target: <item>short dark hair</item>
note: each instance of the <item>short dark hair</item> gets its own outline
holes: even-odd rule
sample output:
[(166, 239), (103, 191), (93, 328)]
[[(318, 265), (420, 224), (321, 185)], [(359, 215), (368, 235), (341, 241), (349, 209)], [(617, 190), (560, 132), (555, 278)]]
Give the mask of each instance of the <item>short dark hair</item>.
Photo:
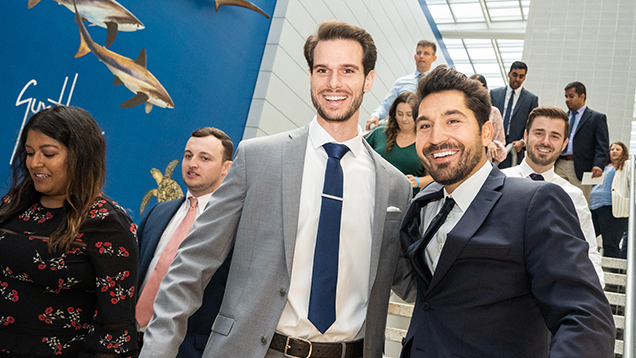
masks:
[(417, 43), (417, 47), (431, 47), (433, 50), (433, 54), (435, 54), (436, 53), (437, 47), (435, 43), (431, 41), (427, 40), (421, 40)]
[(468, 78), (479, 81), (486, 89), (488, 89), (487, 82), (484, 76), (480, 74), (474, 74)]
[(584, 84), (580, 82), (576, 81), (568, 83), (564, 89), (566, 91), (571, 88), (574, 88), (576, 93), (580, 97), (582, 94), (585, 95), (585, 99), (587, 99), (586, 90), (586, 88)]
[(372, 70), (374, 70), (377, 58), (377, 50), (373, 39), (369, 33), (363, 29), (346, 23), (341, 21), (334, 20), (324, 22), (320, 25), (318, 31), (307, 38), (304, 47), (304, 55), (311, 72), (313, 72), (314, 58), (314, 51), (319, 41), (325, 41), (341, 39), (357, 41), (362, 47), (363, 51), (363, 57), (362, 62), (365, 77)]
[(220, 140), (224, 148), (223, 161), (232, 160), (233, 148), (233, 142), (227, 134), (221, 130), (213, 127), (203, 127), (192, 132), (191, 137), (204, 137), (213, 136)]
[(509, 72), (511, 72), (515, 69), (522, 69), (526, 71), (527, 74), (528, 70), (528, 66), (524, 62), (520, 61), (514, 61), (511, 66)]
[(432, 94), (447, 91), (458, 91), (464, 93), (465, 103), (466, 107), (474, 113), (480, 130), (485, 122), (489, 120), (490, 113), (492, 109), (490, 95), (480, 82), (468, 79), (468, 77), (462, 73), (445, 65), (438, 66), (419, 82), (417, 90), (417, 99), (413, 108), (413, 116), (417, 122), (419, 105), (424, 98)]
[(564, 138), (569, 138), (569, 120), (566, 112), (559, 108), (554, 107), (550, 106), (540, 106), (531, 111), (528, 117), (526, 124), (526, 130), (529, 134), (531, 128), (534, 120), (538, 116), (543, 116), (552, 119), (559, 119), (563, 120), (565, 124), (564, 131)]

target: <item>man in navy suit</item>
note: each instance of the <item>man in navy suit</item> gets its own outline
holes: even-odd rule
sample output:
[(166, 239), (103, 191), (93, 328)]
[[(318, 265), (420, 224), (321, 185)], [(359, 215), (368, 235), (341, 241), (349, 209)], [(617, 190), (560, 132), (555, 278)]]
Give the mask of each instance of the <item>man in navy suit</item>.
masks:
[(588, 200), (592, 185), (581, 185), (583, 172), (592, 172), (592, 178), (600, 177), (609, 159), (609, 139), (606, 115), (593, 110), (586, 106), (586, 89), (583, 83), (574, 81), (568, 84), (565, 88), (566, 105), (569, 109), (568, 114), (571, 128), (568, 145), (555, 165), (555, 173), (559, 175), (581, 189)]
[[(538, 97), (521, 86), (525, 80), (528, 68), (524, 62), (516, 61), (512, 65), (508, 74), (509, 82), (507, 86), (494, 89), (490, 91), (492, 106), (497, 107), (500, 111), (504, 119), (504, 125), (506, 145), (512, 143), (516, 151), (518, 152), (516, 165), (520, 163), (523, 157), (525, 143), (523, 137), (527, 119), (531, 111), (538, 106)], [(499, 164), (499, 168), (506, 168), (512, 166), (512, 156), (509, 154), (506, 159)]]
[(437, 68), (418, 85), (419, 107), (414, 110), (417, 132), (416, 149), (425, 167), (435, 180), (415, 197), (402, 223), (401, 236), (403, 247), (412, 264), (412, 277), (417, 283), (416, 304), (402, 352), (402, 358), (455, 357), (513, 357), (517, 358), (612, 357), (614, 348), (614, 324), (610, 307), (587, 254), (588, 246), (581, 231), (572, 201), (560, 187), (551, 183), (529, 181), (519, 178), (508, 178), (486, 159), (485, 149), (491, 140), (493, 126), (488, 120), (491, 107), (488, 94), (481, 84), (446, 66)]
[[(141, 295), (150, 276), (168, 242), (188, 211), (189, 204), (186, 198), (195, 197), (198, 201), (195, 217), (201, 214), (212, 194), (222, 182), (232, 162), (233, 145), (231, 139), (222, 131), (216, 128), (204, 127), (193, 132), (186, 145), (182, 162), (182, 178), (188, 189), (186, 197), (156, 204), (145, 216), (138, 229), (138, 238), (140, 250), (139, 282), (143, 284), (139, 293)], [(205, 290), (202, 306), (189, 318), (187, 334), (179, 349), (178, 357), (189, 358), (201, 357), (211, 331), (211, 327), (218, 312), (223, 298), (230, 262), (229, 256), (216, 273), (212, 277)], [(145, 323), (139, 330), (145, 332)]]

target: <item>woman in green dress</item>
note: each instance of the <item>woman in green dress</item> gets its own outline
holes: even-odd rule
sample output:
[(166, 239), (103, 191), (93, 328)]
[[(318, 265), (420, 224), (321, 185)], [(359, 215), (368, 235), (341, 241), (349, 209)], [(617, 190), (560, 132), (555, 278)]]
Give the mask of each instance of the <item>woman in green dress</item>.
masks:
[(412, 116), (412, 106), (415, 99), (414, 93), (410, 92), (404, 92), (398, 96), (390, 108), (389, 113), (389, 118), (386, 126), (379, 127), (372, 131), (366, 138), (367, 142), (385, 159), (403, 173), (410, 180), (414, 190), (414, 196), (422, 188), (432, 181), (431, 176), (426, 174), (425, 170), (417, 154), (415, 143), (416, 139), (415, 120)]

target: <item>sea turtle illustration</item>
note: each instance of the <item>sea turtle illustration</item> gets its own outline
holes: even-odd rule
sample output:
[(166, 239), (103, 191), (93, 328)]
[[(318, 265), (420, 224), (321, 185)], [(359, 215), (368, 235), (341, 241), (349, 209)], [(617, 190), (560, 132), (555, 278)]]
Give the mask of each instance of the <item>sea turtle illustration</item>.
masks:
[(165, 170), (165, 174), (162, 174), (160, 170), (153, 168), (150, 171), (158, 186), (156, 189), (152, 189), (145, 194), (142, 200), (140, 208), (140, 215), (143, 215), (146, 207), (153, 197), (157, 197), (157, 202), (164, 202), (183, 197), (183, 193), (181, 187), (171, 177), (175, 168), (178, 164), (179, 160), (175, 159), (168, 164)]

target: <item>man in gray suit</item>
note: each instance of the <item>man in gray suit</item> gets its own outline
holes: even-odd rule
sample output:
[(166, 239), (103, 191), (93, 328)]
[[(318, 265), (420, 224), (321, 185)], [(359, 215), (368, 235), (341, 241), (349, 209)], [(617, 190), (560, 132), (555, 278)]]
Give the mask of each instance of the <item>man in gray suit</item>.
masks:
[[(520, 163), (523, 158), (525, 142), (523, 136), (528, 116), (532, 110), (538, 106), (538, 97), (523, 87), (523, 82), (525, 81), (528, 68), (524, 62), (520, 61), (514, 61), (508, 74), (509, 82), (507, 86), (494, 89), (490, 91), (492, 106), (497, 107), (503, 116), (506, 145), (511, 143), (518, 154), (515, 165)], [(512, 156), (508, 155), (506, 159), (499, 164), (499, 168), (506, 168), (512, 166)]]
[(146, 332), (141, 357), (174, 357), (186, 330), (187, 318), (198, 308), (206, 284), (234, 246), (234, 251), (224, 298), (203, 356), (212, 357), (346, 357), (378, 358), (382, 356), (387, 308), (391, 286), (402, 297), (412, 293), (411, 287), (393, 284), (412, 281), (402, 279), (402, 274), (410, 271), (408, 260), (402, 258), (398, 230), (411, 193), (410, 184), (401, 173), (373, 151), (362, 138), (358, 120), (363, 94), (371, 89), (375, 74), (376, 48), (370, 35), (362, 29), (337, 21), (322, 23), (317, 33), (308, 38), (304, 49), (309, 68), (312, 101), (317, 110), (317, 116), (305, 127), (281, 134), (244, 141), (239, 145), (232, 165), (223, 183), (212, 196), (207, 208), (196, 221), (161, 285), (154, 304), (154, 315)]

